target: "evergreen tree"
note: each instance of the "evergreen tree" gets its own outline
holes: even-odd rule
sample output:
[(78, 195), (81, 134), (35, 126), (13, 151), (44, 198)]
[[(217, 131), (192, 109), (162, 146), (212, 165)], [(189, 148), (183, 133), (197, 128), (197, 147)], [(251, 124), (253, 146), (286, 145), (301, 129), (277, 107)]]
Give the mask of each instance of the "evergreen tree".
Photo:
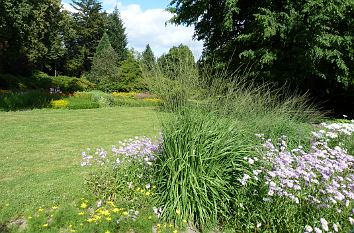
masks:
[(144, 88), (143, 84), (142, 71), (138, 62), (135, 58), (134, 55), (134, 51), (132, 50), (133, 51), (128, 51), (128, 58), (124, 61), (123, 61), (121, 66), (119, 68), (119, 90), (122, 91), (133, 91), (145, 89)]
[(149, 44), (147, 44), (145, 49), (142, 54), (142, 61), (144, 68), (148, 69), (146, 70), (151, 70), (155, 67), (156, 63), (156, 59), (151, 48)]
[[(37, 1), (23, 0), (2, 0), (0, 4), (0, 72), (20, 73), (26, 75), (30, 73), (33, 68), (41, 69), (50, 62), (58, 59), (61, 55), (58, 34), (58, 22), (60, 22), (61, 13), (60, 12), (60, 0), (41, 0)], [(57, 55), (53, 56), (54, 52)]]
[[(220, 61), (236, 71), (242, 64), (247, 64), (250, 76), (254, 78), (261, 78), (282, 83), (286, 82), (306, 89), (311, 88), (315, 91), (330, 89), (334, 90), (335, 86), (354, 87), (354, 35), (353, 31), (354, 23), (354, 0), (338, 0), (334, 1), (314, 0), (280, 1), (204, 0), (197, 1), (181, 0), (172, 0), (169, 9), (175, 15), (171, 22), (178, 24), (195, 25), (195, 38), (205, 41), (204, 58), (211, 61)], [(326, 83), (326, 87), (318, 88), (321, 83)], [(314, 87), (308, 85), (315, 82)]]
[(128, 53), (127, 45), (128, 43), (124, 25), (120, 15), (120, 13), (117, 7), (112, 11), (114, 12), (108, 15), (107, 33), (108, 35), (112, 46), (116, 52), (118, 57), (118, 60), (121, 61), (127, 59)]
[(91, 71), (87, 78), (91, 81), (95, 83), (99, 86), (104, 86), (108, 85), (112, 83), (118, 82), (118, 60), (117, 55), (110, 43), (108, 35), (104, 33), (96, 49), (96, 52), (93, 59), (93, 63)]
[(92, 63), (92, 59), (95, 53), (96, 46), (97, 46), (105, 30), (106, 18), (107, 17), (105, 12), (101, 12), (102, 10), (102, 4), (96, 0), (75, 0), (71, 5), (76, 11), (76, 13), (73, 13), (73, 28), (75, 37), (68, 44), (68, 54), (69, 58), (67, 68), (71, 69), (70, 72), (75, 75), (78, 76), (82, 75), (84, 72), (89, 71)]

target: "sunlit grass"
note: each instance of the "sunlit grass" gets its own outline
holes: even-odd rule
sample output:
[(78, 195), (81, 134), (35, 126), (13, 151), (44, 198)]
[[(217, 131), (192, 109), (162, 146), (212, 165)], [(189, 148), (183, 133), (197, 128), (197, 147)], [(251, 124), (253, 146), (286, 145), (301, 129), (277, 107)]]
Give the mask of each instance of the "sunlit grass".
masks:
[(40, 110), (16, 112), (0, 112), (0, 142), (1, 146), (0, 161), (0, 223), (8, 221), (19, 216), (29, 209), (38, 208), (38, 206), (48, 206), (54, 203), (64, 203), (78, 198), (83, 194), (84, 186), (83, 170), (80, 169), (81, 152), (88, 148), (102, 147), (109, 148), (120, 140), (141, 135), (156, 136), (159, 128), (156, 112), (150, 108), (120, 108), (110, 108), (83, 110)]

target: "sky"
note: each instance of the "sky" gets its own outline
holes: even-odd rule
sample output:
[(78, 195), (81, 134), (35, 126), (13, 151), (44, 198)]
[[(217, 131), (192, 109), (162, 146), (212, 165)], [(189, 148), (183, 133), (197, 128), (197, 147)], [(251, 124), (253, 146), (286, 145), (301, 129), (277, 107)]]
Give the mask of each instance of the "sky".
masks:
[[(167, 53), (169, 49), (182, 43), (189, 46), (197, 60), (201, 56), (203, 44), (199, 41), (193, 40), (194, 27), (177, 26), (165, 23), (173, 16), (164, 10), (168, 5), (170, 1), (168, 0), (101, 0), (104, 10), (111, 13), (116, 5), (120, 11), (122, 19), (126, 28), (129, 46), (140, 52), (144, 50), (146, 45), (149, 44), (156, 56), (160, 56), (164, 53)], [(73, 9), (70, 5), (71, 0), (62, 0), (63, 7), (69, 11), (73, 11)]]

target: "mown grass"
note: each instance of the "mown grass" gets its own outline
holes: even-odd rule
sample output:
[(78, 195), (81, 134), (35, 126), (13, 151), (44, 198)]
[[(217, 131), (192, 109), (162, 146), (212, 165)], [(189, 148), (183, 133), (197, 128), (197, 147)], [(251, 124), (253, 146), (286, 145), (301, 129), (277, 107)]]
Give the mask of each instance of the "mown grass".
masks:
[(50, 205), (54, 203), (59, 204), (74, 200), (83, 195), (84, 185), (84, 173), (80, 168), (81, 152), (88, 148), (103, 147), (107, 149), (116, 144), (118, 140), (142, 135), (153, 136), (157, 134), (159, 127), (156, 112), (151, 108), (131, 108), (120, 107), (116, 108), (108, 108), (84, 110), (39, 110), (16, 112), (0, 112), (0, 143), (1, 147), (0, 160), (0, 223), (4, 223), (15, 219), (28, 210)]

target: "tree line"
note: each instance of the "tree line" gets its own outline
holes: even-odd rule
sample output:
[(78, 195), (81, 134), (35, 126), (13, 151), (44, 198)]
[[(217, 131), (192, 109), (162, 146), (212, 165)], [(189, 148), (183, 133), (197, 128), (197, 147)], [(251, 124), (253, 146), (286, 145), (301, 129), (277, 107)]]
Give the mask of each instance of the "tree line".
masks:
[(2, 0), (0, 7), (0, 73), (19, 73), (23, 75), (29, 74), (33, 70), (40, 70), (53, 75), (56, 73), (79, 77), (90, 69), (97, 46), (105, 31), (108, 34), (111, 44), (117, 55), (118, 62), (126, 59), (128, 55), (127, 40), (124, 27), (118, 9), (115, 9), (113, 13), (109, 14), (102, 10), (102, 3), (96, 0), (79, 0), (73, 1), (71, 5), (75, 9), (75, 13), (63, 9), (60, 0), (44, 0), (38, 1), (16, 0)]

